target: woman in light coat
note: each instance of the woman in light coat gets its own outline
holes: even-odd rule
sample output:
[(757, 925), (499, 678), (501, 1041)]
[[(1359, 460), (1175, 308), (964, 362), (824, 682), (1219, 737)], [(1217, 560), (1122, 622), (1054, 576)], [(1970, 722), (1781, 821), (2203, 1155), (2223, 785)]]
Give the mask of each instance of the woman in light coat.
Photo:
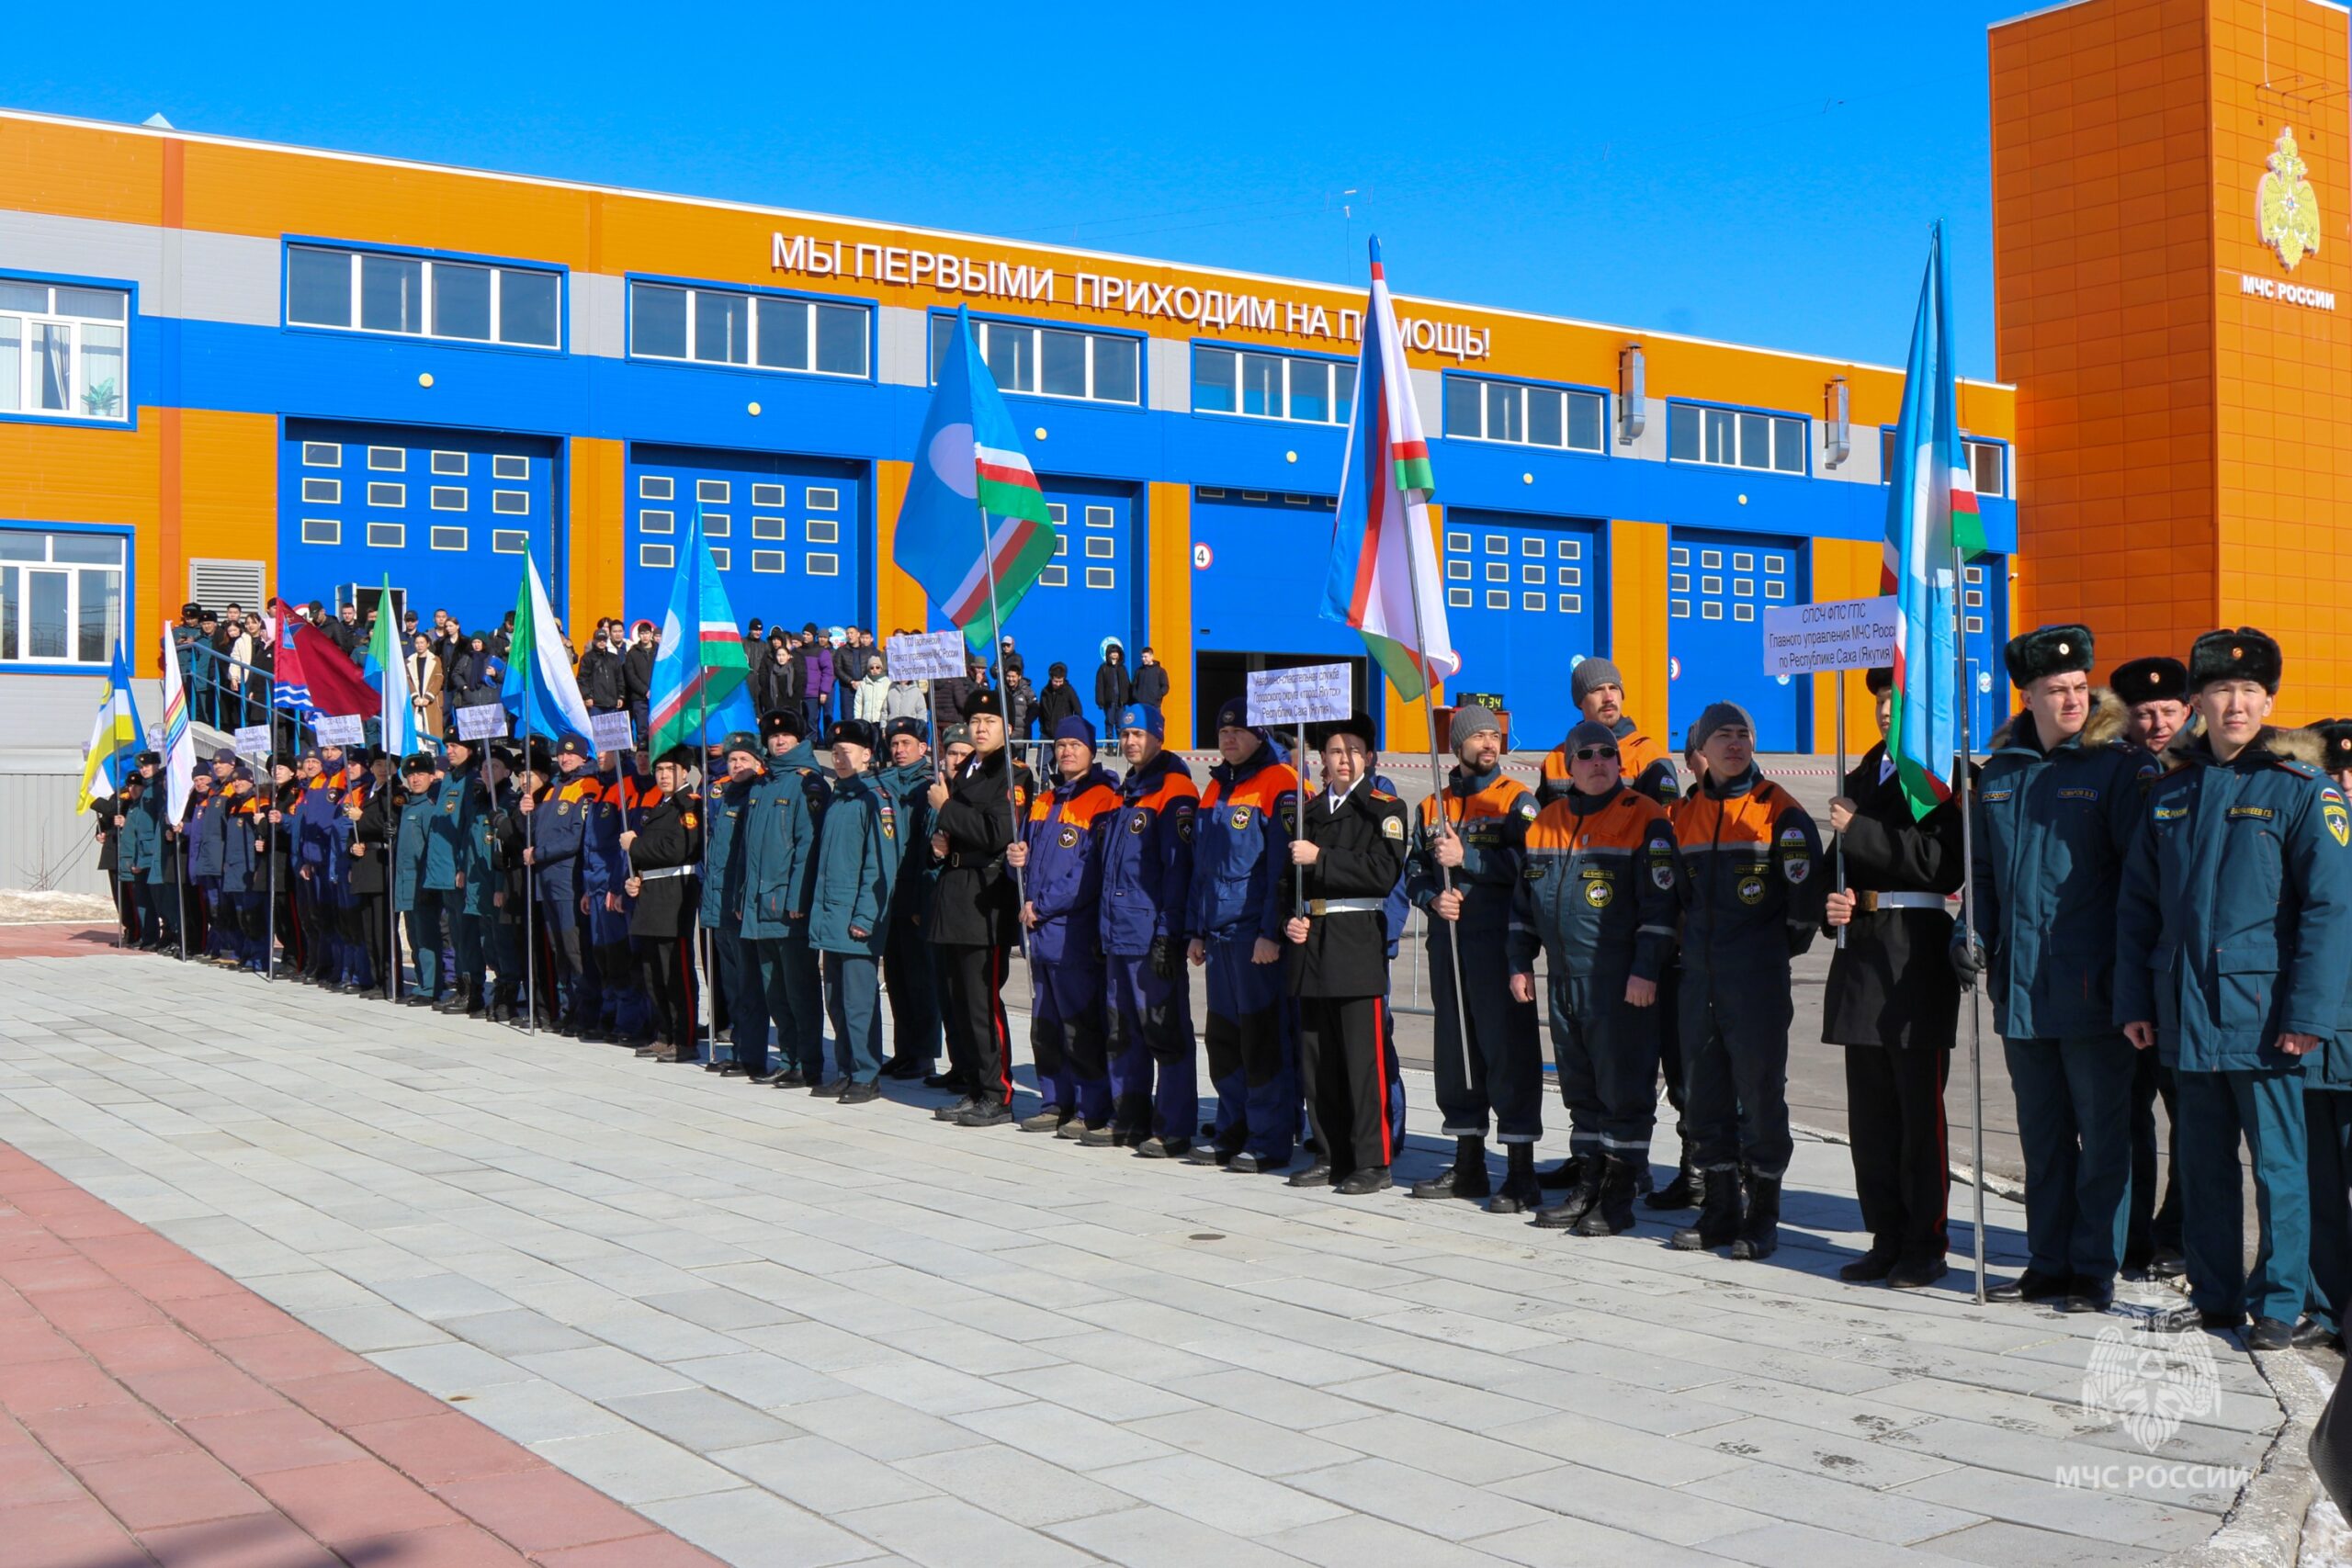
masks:
[(879, 726), (886, 720), (888, 698), (893, 684), (887, 672), (885, 656), (877, 650), (871, 653), (865, 672), (855, 683), (854, 700), (854, 717)]

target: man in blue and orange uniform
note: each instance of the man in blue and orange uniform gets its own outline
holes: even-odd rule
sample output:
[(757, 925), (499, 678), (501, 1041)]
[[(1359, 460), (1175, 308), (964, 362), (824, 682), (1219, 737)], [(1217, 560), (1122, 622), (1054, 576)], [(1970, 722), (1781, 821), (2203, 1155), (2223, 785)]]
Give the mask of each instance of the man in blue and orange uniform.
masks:
[(756, 955), (743, 935), (748, 836), (741, 829), (752, 793), (764, 777), (764, 747), (756, 732), (732, 731), (711, 750), (712, 784), (705, 795), (707, 852), (701, 882), (700, 923), (711, 931), (713, 1005), (712, 1036), (705, 1067), (760, 1080), (768, 1075), (769, 1024)]
[(1186, 909), (1189, 962), (1206, 968), (1208, 1017), (1204, 1033), (1217, 1101), (1214, 1142), (1193, 1147), (1188, 1158), (1245, 1172), (1279, 1171), (1290, 1163), (1296, 1123), (1295, 1044), (1281, 962), (1292, 833), (1299, 794), (1297, 774), (1276, 757), (1268, 735), (1248, 724), (1245, 700), (1235, 697), (1219, 708), (1216, 724), (1219, 757), (1196, 812), (1193, 874)]
[[(1410, 1189), (1416, 1199), (1486, 1199), (1491, 1191), (1484, 1147), (1490, 1114), (1508, 1159), (1503, 1190), (1487, 1206), (1498, 1213), (1526, 1213), (1541, 1201), (1532, 1153), (1541, 1134), (1541, 1058), (1534, 1000), (1513, 996), (1507, 943), (1514, 893), (1521, 880), (1522, 841), (1539, 809), (1535, 794), (1503, 773), (1500, 718), (1487, 707), (1469, 703), (1454, 709), (1449, 740), (1457, 759), (1443, 792), (1422, 800), (1408, 875), (1410, 898), (1427, 915), (1427, 954), (1436, 1034), (1433, 1064), (1443, 1133), (1456, 1141), (1453, 1165)], [(1457, 1001), (1454, 966), (1458, 951), (1462, 988)], [(1466, 1013), (1470, 1041), (1461, 1037)]]
[(1185, 904), (1190, 886), (1198, 792), (1185, 762), (1164, 747), (1164, 719), (1158, 706), (1133, 702), (1120, 711), (1118, 743), (1129, 768), (1120, 786), (1119, 819), (1104, 846), (1100, 921), (1106, 988), (1105, 1021), (1114, 1123), (1108, 1131), (1089, 1131), (1081, 1143), (1134, 1146), (1145, 1157), (1171, 1157), (1188, 1151), (1199, 1114), (1196, 1058), (1183, 954)]
[(1012, 1121), (1009, 1033), (1001, 995), (1020, 922), (1019, 876), (1004, 855), (1035, 792), (1034, 778), (1009, 756), (1002, 699), (997, 692), (983, 688), (971, 693), (964, 705), (971, 754), (930, 785), (926, 797), (933, 810), (932, 852), (942, 866), (932, 893), (931, 926), (941, 958), (946, 1038), (952, 1064), (968, 1087), (963, 1098), (934, 1111), (934, 1116), (967, 1129), (1002, 1125)]
[[(2311, 1289), (2306, 1064), (2325, 1082), (2330, 1043), (2344, 1021), (2347, 967), (2352, 967), (2352, 822), (2342, 793), (2324, 772), (2316, 736), (2267, 725), (2284, 669), (2278, 644), (2254, 627), (2209, 631), (2191, 647), (2188, 681), (2203, 732), (2178, 747), (2184, 764), (2148, 787), (2143, 820), (2125, 862), (2115, 923), (2115, 1020), (2135, 1048), (2162, 1050), (2177, 1075), (2189, 1304), (2153, 1315), (2142, 1327), (2160, 1332), (2235, 1328), (2252, 1314), (2249, 1348), (2287, 1349)], [(2259, 1233), (2252, 1270), (2244, 1262), (2241, 1137), (2255, 1178)]]
[(1023, 1131), (1054, 1133), (1077, 1139), (1091, 1129), (1112, 1131), (1112, 1103), (1104, 1035), (1100, 917), (1103, 840), (1121, 803), (1116, 781), (1096, 761), (1096, 734), (1090, 720), (1074, 714), (1058, 720), (1053, 739), (1054, 784), (1032, 800), (1023, 838), (1008, 847), (1007, 863), (1023, 871), (1023, 923), (1033, 992), (1032, 1048), (1043, 1108), (1020, 1122)]
[(1534, 959), (1546, 957), (1550, 1028), (1562, 1099), (1569, 1112), (1578, 1181), (1562, 1202), (1539, 1211), (1536, 1224), (1585, 1235), (1612, 1235), (1632, 1228), (1637, 1175), (1645, 1168), (1655, 1119), (1659, 985), (1677, 937), (1678, 873), (1674, 837), (1666, 809), (1626, 785), (1619, 770), (1620, 739), (1608, 727), (1588, 719), (1570, 731), (1571, 790), (1548, 805), (1523, 830), (1506, 959), (1510, 997), (1532, 1008)]
[(922, 1080), (933, 1073), (942, 1043), (935, 955), (927, 938), (928, 898), (937, 871), (930, 853), (930, 807), (926, 794), (935, 775), (924, 719), (904, 716), (889, 721), (885, 733), (889, 764), (876, 776), (893, 798), (901, 859), (892, 887), (883, 971), (890, 1000), (892, 1054), (883, 1075), (902, 1081)]
[(778, 708), (761, 719), (765, 775), (750, 789), (737, 831), (744, 845), (742, 936), (757, 966), (765, 1009), (775, 1041), (779, 1063), (770, 1081), (779, 1088), (821, 1089), (828, 1077), (823, 1054), (824, 1010), (818, 954), (808, 938), (819, 839), (830, 788), (798, 714)]
[(588, 740), (573, 734), (558, 739), (554, 750), (556, 774), (543, 800), (523, 805), (534, 818), (525, 861), (536, 869), (536, 886), (545, 942), (552, 958), (560, 1010), (560, 1032), (576, 1036), (587, 1029), (601, 1011), (600, 988), (595, 972), (587, 964), (582, 931), (582, 860), (589, 812), (602, 797), (599, 784), (585, 770), (592, 753)]
[(339, 775), (340, 747), (335, 749), (336, 766), (332, 773), (324, 748), (315, 748), (303, 752), (297, 771), (302, 786), (288, 825), (292, 870), (295, 877), (293, 900), (301, 946), (301, 965), (288, 977), (302, 984), (329, 985), (338, 951), (326, 903), (325, 864), (342, 781)]
[(1300, 1016), (1299, 1074), (1318, 1153), (1313, 1165), (1289, 1178), (1293, 1187), (1332, 1185), (1340, 1195), (1365, 1195), (1388, 1187), (1397, 1144), (1390, 1112), (1391, 1039), (1387, 1020), (1389, 904), (1404, 874), (1408, 850), (1407, 809), (1400, 799), (1369, 781), (1376, 759), (1374, 727), (1368, 716), (1359, 713), (1324, 727), (1320, 748), (1324, 790), (1299, 810), (1298, 830), (1283, 858), (1302, 869), (1307, 907), (1283, 925), (1290, 953), (1286, 978)]
[(623, 830), (619, 845), (629, 860), (630, 874), (623, 889), (630, 900), (630, 931), (636, 944), (642, 986), (649, 1000), (650, 1038), (639, 1053), (673, 1063), (694, 1063), (697, 1023), (695, 936), (699, 893), (695, 879), (703, 846), (700, 821), (701, 802), (691, 788), (697, 755), (691, 746), (678, 745), (662, 753), (654, 765), (655, 787), (639, 797), (630, 826)]
[(892, 793), (871, 769), (879, 738), (872, 722), (852, 718), (835, 721), (828, 736), (834, 774), (821, 821), (807, 937), (820, 956), (828, 1017), (832, 1026), (839, 1075), (813, 1090), (845, 1105), (865, 1104), (881, 1097), (880, 964), (888, 939), (888, 912), (902, 847)]
[(1825, 909), (1817, 831), (1807, 812), (1755, 768), (1753, 720), (1736, 703), (1716, 702), (1704, 708), (1690, 737), (1707, 766), (1702, 784), (1669, 809), (1680, 860), (1683, 906), (1679, 1008), (1692, 1161), (1706, 1178), (1697, 1224), (1676, 1232), (1669, 1244), (1683, 1250), (1729, 1246), (1734, 1258), (1762, 1259), (1775, 1251), (1781, 1183), (1793, 1151), (1786, 1097), (1788, 1032), (1792, 1017), (1790, 962), (1811, 945)]
[[(2004, 660), (2026, 709), (1993, 736), (1973, 798), (1972, 890), (1976, 938), (1986, 954), (1995, 1020), (2014, 1086), (2025, 1168), (2029, 1266), (2020, 1277), (1987, 1292), (1994, 1302), (2053, 1302), (2065, 1312), (2103, 1313), (2110, 1303), (2124, 1235), (2131, 1163), (2129, 1120), (2134, 1055), (2112, 1014), (2117, 899), (2127, 852), (2141, 823), (2148, 755), (2124, 739), (2122, 705), (2089, 684), (2094, 645), (2086, 626), (2055, 624), (2023, 634), (2007, 643)], [(1965, 971), (1976, 968), (1975, 945), (1954, 949)]]
[(628, 859), (619, 839), (639, 813), (641, 797), (651, 788), (635, 768), (635, 754), (604, 751), (596, 759), (599, 795), (588, 812), (583, 836), (582, 868), (586, 959), (598, 972), (599, 1012), (582, 1030), (582, 1041), (635, 1044), (643, 1034), (646, 1010), (637, 964), (631, 950)]

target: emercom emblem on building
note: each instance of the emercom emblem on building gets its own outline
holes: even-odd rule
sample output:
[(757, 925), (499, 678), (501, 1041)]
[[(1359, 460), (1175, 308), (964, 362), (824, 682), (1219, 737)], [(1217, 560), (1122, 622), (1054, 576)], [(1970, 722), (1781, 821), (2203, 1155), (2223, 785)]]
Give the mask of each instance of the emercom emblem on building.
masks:
[(2258, 232), (2262, 242), (2276, 253), (2283, 267), (2290, 273), (2307, 254), (2320, 250), (2321, 224), (2318, 202), (2290, 127), (2282, 127), (2256, 190)]

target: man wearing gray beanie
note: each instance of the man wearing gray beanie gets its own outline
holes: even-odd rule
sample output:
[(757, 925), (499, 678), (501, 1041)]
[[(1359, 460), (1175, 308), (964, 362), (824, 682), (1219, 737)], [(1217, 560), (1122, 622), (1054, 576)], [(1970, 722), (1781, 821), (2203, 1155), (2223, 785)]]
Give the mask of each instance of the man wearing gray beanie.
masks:
[(1697, 1223), (1674, 1234), (1670, 1246), (1690, 1251), (1730, 1245), (1733, 1258), (1760, 1259), (1775, 1251), (1781, 1181), (1793, 1151), (1786, 1097), (1792, 958), (1809, 947), (1825, 912), (1818, 833), (1811, 818), (1788, 793), (1761, 776), (1755, 766), (1753, 721), (1738, 704), (1709, 704), (1690, 731), (1690, 743), (1706, 761), (1705, 779), (1668, 811), (1681, 858), (1684, 886), (1679, 1013), (1690, 1132), (1687, 1156), (1704, 1172), (1704, 1194)]
[[(1533, 1145), (1541, 1134), (1541, 1063), (1535, 1004), (1515, 1000), (1510, 994), (1507, 949), (1527, 826), (1538, 813), (1534, 793), (1501, 771), (1503, 734), (1498, 715), (1481, 705), (1464, 704), (1453, 712), (1449, 737), (1458, 761), (1442, 795), (1425, 798), (1419, 808), (1407, 881), (1408, 895), (1425, 913), (1436, 1037), (1433, 1064), (1444, 1132), (1457, 1143), (1453, 1164), (1409, 1190), (1416, 1199), (1486, 1199), (1490, 1191), (1484, 1142), (1491, 1112), (1509, 1163), (1503, 1188), (1486, 1206), (1494, 1213), (1523, 1213), (1541, 1200), (1533, 1166)], [(1456, 996), (1454, 939), (1458, 931), (1461, 994)]]
[[(1617, 739), (1624, 785), (1670, 808), (1681, 791), (1674, 760), (1666, 749), (1640, 732), (1623, 711), (1625, 694), (1621, 671), (1610, 659), (1588, 656), (1571, 668), (1570, 691), (1583, 721), (1601, 723)], [(1688, 1160), (1683, 1077), (1677, 1017), (1678, 989), (1671, 953), (1659, 984), (1658, 1014), (1661, 1043), (1660, 1063), (1669, 1102), (1676, 1113), (1678, 1134), (1684, 1138), (1686, 1156), (1679, 1172), (1667, 1187), (1651, 1193), (1645, 1201), (1652, 1208), (1675, 1209), (1696, 1206), (1702, 1198), (1702, 1180)], [(1539, 803), (1545, 806), (1572, 793), (1569, 748), (1565, 742), (1545, 758), (1537, 787)], [(1541, 1177), (1545, 1188), (1576, 1188), (1580, 1178), (1577, 1160), (1573, 1156)], [(1643, 1171), (1642, 1186), (1648, 1187), (1648, 1172)]]

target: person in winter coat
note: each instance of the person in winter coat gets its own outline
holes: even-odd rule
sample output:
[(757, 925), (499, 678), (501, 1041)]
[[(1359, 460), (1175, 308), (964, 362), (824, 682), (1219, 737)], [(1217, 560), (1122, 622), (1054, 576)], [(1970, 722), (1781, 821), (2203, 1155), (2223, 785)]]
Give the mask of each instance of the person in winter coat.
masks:
[(1096, 673), (1094, 686), (1094, 705), (1102, 714), (1102, 724), (1107, 729), (1115, 726), (1117, 712), (1131, 700), (1130, 669), (1125, 662), (1124, 649), (1116, 639), (1106, 639), (1102, 649), (1102, 661)]
[[(2342, 1084), (2340, 1033), (2352, 955), (2352, 818), (2341, 792), (2323, 771), (2318, 736), (2267, 725), (2284, 667), (2279, 645), (2254, 627), (2207, 632), (2191, 648), (2188, 682), (2202, 731), (2173, 744), (2184, 765), (2156, 779), (2132, 804), (2141, 821), (2125, 860), (2114, 920), (2114, 1017), (2133, 1047), (2160, 1050), (2177, 1075), (2189, 1303), (2144, 1320), (2143, 1328), (2166, 1333), (2237, 1328), (2252, 1314), (2248, 1348), (2287, 1350), (2311, 1291), (2306, 1082)], [(2244, 1267), (2241, 1139), (2255, 1179), (2259, 1234), (2251, 1272)]]
[(640, 619), (634, 627), (634, 636), (623, 656), (623, 684), (625, 700), (632, 721), (633, 731), (640, 746), (650, 747), (651, 739), (648, 728), (652, 671), (658, 654), (658, 635), (652, 621)]
[(444, 700), (446, 675), (439, 660), (433, 655), (431, 639), (420, 632), (412, 640), (407, 671), (412, 703), (420, 734), (437, 737), (445, 734)]
[(859, 721), (876, 727), (876, 732), (887, 718), (887, 700), (893, 684), (888, 674), (885, 658), (878, 652), (861, 650), (869, 654), (864, 672), (857, 682), (853, 706), (853, 716)]
[(1035, 688), (1019, 667), (1008, 665), (1005, 673), (1004, 695), (1009, 733), (1012, 740), (1024, 743), (1032, 739), (1032, 725), (1036, 695)]
[(1044, 1108), (1020, 1123), (1024, 1131), (1056, 1132), (1076, 1139), (1089, 1131), (1111, 1131), (1112, 1105), (1103, 1022), (1103, 980), (1099, 926), (1103, 843), (1107, 829), (1120, 818), (1118, 784), (1095, 760), (1096, 739), (1091, 725), (1077, 715), (1063, 720), (1053, 739), (1054, 782), (1033, 800), (1022, 839), (1007, 848), (1007, 863), (1025, 872), (1025, 898), (1022, 910), (1033, 990), (1032, 1046)]
[(836, 680), (836, 676), (830, 637), (811, 622), (804, 629), (804, 644), (797, 655), (804, 734), (820, 734), (830, 713)]
[(600, 622), (588, 649), (580, 655), (577, 672), (582, 696), (593, 712), (603, 713), (620, 712), (625, 705), (621, 654), (613, 647), (612, 631), (608, 622)]
[(924, 722), (927, 728), (929, 716), (929, 682), (917, 680), (890, 679), (883, 705), (883, 723), (887, 726), (897, 719), (907, 718)]
[(972, 694), (988, 688), (988, 668), (976, 655), (967, 661), (966, 673), (962, 676), (942, 679), (936, 682), (934, 693), (940, 722), (943, 726), (962, 724), (966, 720)]
[(1057, 734), (1063, 720), (1080, 716), (1083, 710), (1080, 694), (1069, 682), (1067, 663), (1057, 661), (1049, 666), (1047, 684), (1036, 695), (1036, 714), (1041, 728), (1048, 735)]
[(964, 1098), (934, 1113), (960, 1127), (985, 1128), (1010, 1122), (1012, 1082), (1007, 1051), (1009, 1034), (1001, 992), (1019, 929), (1019, 874), (1005, 863), (1016, 817), (1026, 817), (1035, 780), (1008, 753), (1001, 706), (995, 693), (977, 691), (967, 705), (971, 752), (962, 764), (935, 780), (925, 795), (933, 811), (932, 855), (943, 864), (931, 894), (930, 928), (939, 952), (947, 1044)]
[(828, 738), (834, 772), (831, 799), (820, 823), (808, 927), (809, 942), (820, 955), (827, 1014), (833, 1030), (838, 1077), (819, 1091), (852, 1106), (878, 1099), (882, 1062), (878, 967), (889, 936), (889, 913), (902, 848), (892, 790), (871, 767), (879, 737), (872, 725), (863, 720), (837, 721)]
[(741, 934), (758, 968), (767, 1014), (773, 1024), (781, 1062), (772, 1080), (777, 1087), (823, 1089), (827, 1075), (822, 1048), (824, 1019), (819, 960), (809, 939), (817, 844), (831, 794), (820, 763), (794, 716), (779, 709), (761, 720), (766, 774), (747, 797), (741, 829), (745, 840)]
[[(1961, 987), (1948, 957), (1954, 919), (1945, 897), (1960, 888), (1962, 874), (1962, 824), (1957, 801), (1946, 800), (1923, 818), (1915, 818), (1883, 739), (1848, 773), (1829, 808), (1830, 827), (1840, 836), (1843, 885), (1827, 894), (1824, 925), (1837, 941), (1825, 991), (1823, 1040), (1844, 1047), (1852, 1157), (1863, 1222), (1872, 1237), (1869, 1250), (1838, 1271), (1848, 1282), (1883, 1281), (1896, 1289), (1922, 1289), (1946, 1273), (1949, 1159), (1944, 1117), (1944, 1092), (1957, 1022)], [(1882, 738), (1891, 727), (1893, 671), (1878, 667), (1866, 675)]]
[(699, 797), (691, 790), (697, 757), (692, 747), (678, 745), (664, 752), (654, 767), (655, 789), (639, 801), (645, 812), (619, 840), (631, 869), (624, 890), (634, 902), (629, 914), (630, 934), (637, 943), (641, 983), (651, 1003), (653, 1038), (645, 1051), (654, 1058), (681, 1064), (695, 1061), (697, 1016), (694, 944), (699, 890), (696, 866), (702, 849)]

